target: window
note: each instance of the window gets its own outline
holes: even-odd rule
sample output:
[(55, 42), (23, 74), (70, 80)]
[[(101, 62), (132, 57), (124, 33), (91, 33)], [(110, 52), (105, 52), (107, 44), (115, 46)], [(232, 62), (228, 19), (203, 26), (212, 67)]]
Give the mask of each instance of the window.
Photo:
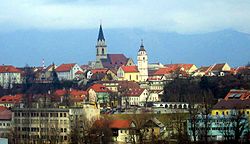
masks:
[(121, 130), (121, 133), (123, 133), (123, 130)]
[(102, 48), (102, 54), (104, 54), (104, 48)]

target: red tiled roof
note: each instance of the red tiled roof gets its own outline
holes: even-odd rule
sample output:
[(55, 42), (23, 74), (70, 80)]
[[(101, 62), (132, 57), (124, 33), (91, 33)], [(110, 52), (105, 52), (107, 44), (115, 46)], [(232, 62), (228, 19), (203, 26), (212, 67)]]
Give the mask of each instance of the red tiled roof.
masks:
[(145, 89), (141, 88), (132, 88), (128, 90), (124, 96), (140, 96), (143, 92)]
[(105, 73), (109, 70), (107, 69), (103, 68), (105, 69), (92, 69), (91, 71), (93, 74), (98, 73)]
[(121, 129), (125, 129), (130, 128), (132, 121), (130, 120), (112, 120), (109, 125), (109, 128)]
[(82, 75), (80, 74), (84, 74), (84, 72), (83, 72), (79, 70), (80, 71), (78, 71), (74, 74)]
[(80, 95), (85, 95), (88, 93), (86, 91), (71, 89), (73, 90), (58, 89), (60, 90), (57, 90), (53, 93), (58, 96), (62, 96), (66, 94), (67, 94), (67, 92), (71, 95), (75, 95), (73, 96)]
[(226, 100), (231, 99), (242, 99), (240, 100), (249, 99), (250, 97), (250, 91), (248, 90), (230, 90), (230, 91), (226, 96), (224, 99)]
[(137, 66), (121, 66), (122, 70), (125, 72), (130, 72), (128, 73), (135, 72), (139, 72), (137, 68)]
[(130, 120), (113, 120), (99, 119), (100, 120), (96, 120), (93, 125), (94, 126), (98, 128), (99, 126), (99, 128), (101, 127), (105, 127), (107, 126), (112, 129), (126, 129), (130, 128), (132, 121)]
[(23, 72), (19, 69), (11, 65), (1, 65), (0, 68), (0, 73), (20, 73)]
[(7, 110), (9, 108), (2, 106), (0, 106), (0, 112)]
[(83, 100), (87, 94), (87, 93), (86, 91), (71, 89), (73, 90), (67, 90), (59, 89), (61, 90), (56, 90), (54, 93), (55, 96), (57, 96), (61, 97), (67, 94), (68, 93), (73, 101), (83, 101)]
[(170, 67), (165, 67), (167, 68), (161, 68), (157, 70), (154, 74), (155, 75), (159, 75), (172, 74), (170, 73), (174, 72), (175, 69)]
[(70, 63), (72, 64), (62, 64), (56, 68), (56, 71), (59, 72), (66, 72), (71, 70), (76, 64), (74, 63)]
[(184, 68), (184, 70), (188, 70), (192, 68), (191, 67), (195, 64), (168, 64), (164, 66), (177, 70), (179, 68)]
[(11, 95), (2, 96), (0, 99), (0, 103), (11, 103), (15, 104), (20, 102), (23, 96), (22, 94), (18, 94), (13, 96)]
[(107, 88), (105, 88), (107, 87), (101, 84), (93, 84), (92, 86), (88, 88), (88, 90), (92, 89), (96, 92), (109, 92), (111, 91)]

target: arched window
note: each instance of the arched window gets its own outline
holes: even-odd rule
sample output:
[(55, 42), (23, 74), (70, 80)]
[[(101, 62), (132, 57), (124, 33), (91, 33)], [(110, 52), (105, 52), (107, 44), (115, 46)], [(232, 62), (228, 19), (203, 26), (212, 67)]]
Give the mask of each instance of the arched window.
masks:
[(102, 48), (102, 54), (104, 54), (104, 48)]

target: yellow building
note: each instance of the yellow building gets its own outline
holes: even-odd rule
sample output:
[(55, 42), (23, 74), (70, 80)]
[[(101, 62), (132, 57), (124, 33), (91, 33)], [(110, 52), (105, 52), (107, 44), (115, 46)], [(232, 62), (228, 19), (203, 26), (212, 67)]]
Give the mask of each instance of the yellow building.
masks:
[(211, 114), (214, 116), (219, 115), (217, 116), (227, 115), (231, 115), (236, 113), (237, 111), (239, 114), (243, 114), (246, 115), (249, 119), (250, 121), (250, 99), (241, 100), (239, 99), (230, 99), (228, 100), (220, 100), (213, 108)]
[(119, 80), (123, 80), (134, 81), (139, 82), (140, 80), (139, 76), (140, 74), (138, 70), (137, 66), (122, 66), (118, 69), (117, 74), (118, 78), (119, 76)]

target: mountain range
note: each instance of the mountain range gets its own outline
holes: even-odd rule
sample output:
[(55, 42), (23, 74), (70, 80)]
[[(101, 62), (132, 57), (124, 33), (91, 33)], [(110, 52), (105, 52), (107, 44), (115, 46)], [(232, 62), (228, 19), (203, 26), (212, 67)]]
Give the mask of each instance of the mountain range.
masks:
[[(104, 29), (104, 34), (108, 48), (108, 53), (123, 53), (128, 57), (132, 57), (136, 63), (136, 57), (142, 38), (149, 57), (149, 62), (160, 62), (164, 64), (173, 63), (193, 63), (199, 66), (210, 65), (216, 63), (222, 63), (227, 62), (229, 65), (234, 67), (247, 64), (250, 60), (250, 34), (240, 32), (229, 29), (220, 31), (198, 34), (182, 34), (171, 32), (166, 32), (148, 31), (137, 29)], [(87, 30), (62, 30), (58, 31), (54, 30), (41, 31), (35, 30), (27, 30), (7, 32), (0, 32), (0, 64), (11, 64), (17, 66), (24, 66), (27, 64), (33, 66), (42, 66), (42, 59), (44, 59), (47, 66), (53, 62), (57, 64), (66, 63), (71, 63), (86, 64), (91, 60), (95, 60), (95, 46), (99, 29), (89, 29)]]

